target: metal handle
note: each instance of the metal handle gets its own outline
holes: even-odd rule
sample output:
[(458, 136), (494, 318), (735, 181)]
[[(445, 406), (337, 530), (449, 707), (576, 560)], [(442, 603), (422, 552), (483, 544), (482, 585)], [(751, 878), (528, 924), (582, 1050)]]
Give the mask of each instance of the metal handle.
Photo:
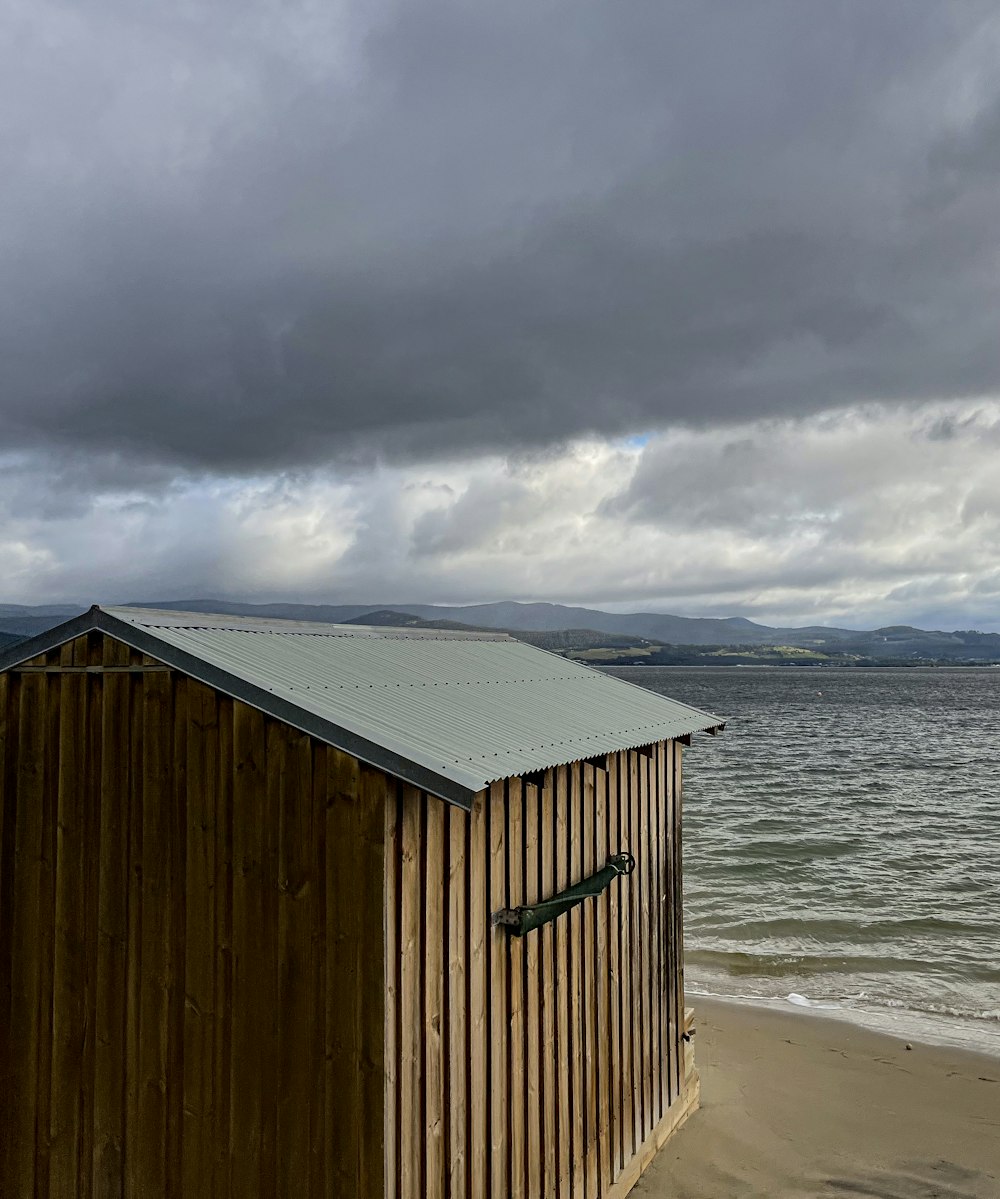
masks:
[(534, 904), (502, 909), (493, 914), (492, 924), (505, 928), (511, 935), (520, 936), (554, 919), (586, 899), (600, 895), (610, 884), (615, 877), (631, 874), (635, 867), (635, 859), (629, 852), (622, 852), (609, 858), (601, 870), (552, 897)]

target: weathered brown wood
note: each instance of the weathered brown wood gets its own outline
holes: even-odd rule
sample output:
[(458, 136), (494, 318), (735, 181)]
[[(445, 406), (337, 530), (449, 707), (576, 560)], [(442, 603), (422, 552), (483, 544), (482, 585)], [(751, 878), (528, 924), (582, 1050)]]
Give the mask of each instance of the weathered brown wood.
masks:
[[(394, 786), (392, 795), (388, 797), (384, 806), (385, 820), (385, 845), (384, 868), (385, 890), (385, 1004), (384, 1023), (386, 1080), (384, 1129), (386, 1185), (386, 1199), (400, 1199), (400, 1053), (400, 914), (401, 812), (398, 786)], [(339, 968), (335, 954), (330, 961), (331, 972)], [(316, 1191), (317, 1198), (324, 1192)]]
[(13, 1194), (35, 1195), (35, 1130), (38, 1099), (35, 1074), (38, 1051), (38, 982), (41, 967), (40, 918), (46, 737), (46, 722), (38, 717), (46, 700), (46, 680), (24, 677), (17, 689), (17, 760), (6, 776), (13, 777), (18, 801), (10, 833), (13, 849), (7, 865), (12, 875), (10, 914), (10, 972), (6, 981), (10, 990), (10, 1024), (2, 1036), (5, 1071), (5, 1138), (1, 1138), (5, 1153), (5, 1179)]
[[(508, 1105), (509, 1178), (508, 1191), (511, 1199), (524, 1199), (525, 1189), (526, 1117), (524, 998), (525, 982), (525, 938), (507, 938), (508, 963), (509, 1037), (507, 1070)], [(506, 867), (508, 888), (507, 905), (512, 907), (524, 904), (524, 818), (521, 779), (511, 778), (507, 785)]]
[[(187, 704), (186, 734), (187, 738), (187, 807), (184, 890), (185, 933), (183, 1046), (184, 1090), (182, 1133), (182, 1172), (185, 1193), (194, 1193), (213, 1176), (214, 1157), (212, 1132), (215, 1099), (214, 1074), (216, 1015), (214, 1009), (216, 833), (215, 782), (217, 771), (217, 724), (215, 692), (192, 680), (178, 689), (175, 702)], [(158, 684), (146, 681), (147, 690)]]
[[(104, 679), (99, 674), (85, 680), (87, 717), (85, 757), (87, 762), (83, 804), (84, 816), (83, 835), (84, 857), (83, 902), (84, 946), (83, 1040), (81, 1051), (81, 1086), (80, 1097), (81, 1119), (80, 1151), (77, 1167), (78, 1199), (93, 1199), (92, 1167), (95, 1156), (95, 1105), (97, 1002), (97, 974), (99, 923), (99, 879), (100, 847), (104, 840), (101, 782), (103, 689)], [(88, 636), (88, 662), (100, 665), (103, 655), (103, 634), (91, 632)]]
[(654, 1005), (653, 975), (655, 971), (653, 962), (654, 940), (652, 933), (651, 912), (655, 874), (654, 856), (656, 848), (650, 835), (649, 814), (649, 777), (652, 754), (638, 757), (639, 787), (640, 857), (638, 870), (640, 893), (640, 949), (642, 961), (642, 976), (643, 998), (641, 1023), (643, 1043), (643, 1137), (648, 1136), (657, 1122), (653, 1101), (654, 1092), (658, 1090), (656, 1079), (657, 1064), (654, 1051), (656, 1022), (658, 1018), (658, 1010)]
[(630, 973), (632, 1043), (632, 1066), (634, 1143), (636, 1150), (643, 1144), (645, 1137), (645, 1069), (643, 971), (644, 947), (641, 917), (642, 909), (642, 890), (644, 878), (643, 859), (644, 846), (641, 835), (640, 820), (640, 797), (638, 768), (639, 754), (631, 750), (628, 755), (629, 783), (629, 822), (636, 867), (629, 879), (631, 903), (630, 921), (631, 935)]
[[(583, 1146), (585, 1196), (597, 1195), (599, 1162), (597, 1021), (595, 963), (597, 912), (605, 896), (584, 903), (581, 910), (582, 944), (579, 949), (582, 968), (581, 993), (583, 1088)], [(578, 768), (581, 777), (582, 795), (582, 820), (580, 834), (582, 857), (582, 877), (588, 877), (596, 871), (596, 798), (593, 767), (582, 762)]]
[(384, 1041), (384, 875), (385, 829), (384, 805), (394, 790), (381, 772), (363, 766), (360, 783), (360, 805), (361, 828), (358, 846), (359, 885), (357, 898), (361, 906), (363, 951), (360, 958), (359, 985), (355, 1003), (360, 1009), (361, 1124), (363, 1129), (358, 1187), (359, 1199), (381, 1199), (385, 1188), (384, 1147), (385, 1046)]
[[(554, 1083), (556, 1102), (557, 1195), (562, 1199), (568, 1199), (571, 1192), (571, 1181), (573, 1133), (571, 1122), (572, 1052), (570, 1041), (570, 1023), (569, 916), (563, 915), (554, 921), (556, 943), (555, 948), (556, 1056)], [(556, 892), (563, 891), (569, 884), (570, 865), (569, 792), (567, 768), (561, 765), (554, 772), (555, 835), (554, 842)]]
[[(38, 906), (38, 984), (39, 1024), (36, 1097), (37, 1103), (35, 1131), (36, 1155), (36, 1193), (39, 1199), (49, 1199), (51, 1192), (52, 1096), (52, 1058), (56, 1029), (55, 1010), (55, 947), (57, 939), (56, 906), (58, 875), (59, 816), (58, 805), (61, 747), (61, 712), (62, 688), (59, 680), (50, 679), (44, 691), (45, 746), (42, 827)], [(71, 645), (52, 654), (51, 659), (72, 661), (73, 649)], [(72, 1014), (63, 1010), (63, 1021), (70, 1019)]]
[[(568, 1075), (570, 1085), (571, 1175), (574, 1199), (584, 1196), (586, 1151), (585, 1080), (588, 1066), (584, 1033), (583, 1006), (583, 952), (584, 914), (579, 904), (568, 912), (568, 966), (570, 993), (569, 1035), (570, 1067)], [(568, 768), (569, 790), (569, 811), (568, 834), (570, 859), (569, 880), (571, 885), (583, 878), (583, 805), (581, 763), (574, 763)]]
[(264, 718), (264, 772), (263, 843), (264, 885), (262, 889), (262, 921), (259, 934), (263, 943), (258, 984), (262, 990), (263, 1038), (259, 1047), (262, 1097), (260, 1132), (260, 1172), (258, 1185), (268, 1196), (277, 1194), (279, 1082), (281, 1067), (281, 992), (279, 934), (279, 913), (281, 880), (279, 835), (280, 825), (281, 776), (284, 765), (285, 731), (279, 722)]
[[(14, 1116), (10, 1109), (12, 1088), (15, 1076), (11, 1059), (11, 988), (9, 984), (11, 963), (11, 937), (14, 921), (13, 903), (14, 891), (14, 852), (17, 822), (16, 764), (18, 757), (17, 724), (19, 680), (7, 673), (0, 673), (0, 1127), (14, 1130)], [(8, 1176), (13, 1151), (8, 1136), (0, 1139), (0, 1178)]]
[[(635, 870), (620, 881), (619, 903), (620, 915), (619, 959), (620, 965), (621, 997), (622, 1099), (621, 1113), (622, 1131), (622, 1163), (627, 1162), (642, 1142), (636, 1138), (637, 1117), (635, 1077), (637, 1066), (634, 1051), (633, 967), (635, 959), (632, 913), (635, 888)], [(621, 848), (636, 855), (636, 843), (632, 832), (630, 755), (624, 752), (619, 754), (619, 812)]]
[(448, 905), (448, 968), (447, 972), (448, 1068), (449, 1133), (447, 1142), (448, 1190), (451, 1199), (465, 1199), (468, 1188), (468, 1100), (469, 1068), (468, 1053), (467, 886), (468, 834), (469, 816), (452, 807), (447, 813), (449, 842)]
[[(490, 1115), (490, 1164), (492, 1196), (507, 1195), (509, 1187), (508, 1066), (509, 1020), (509, 940), (505, 931), (490, 922), (488, 933), (490, 994), (489, 1038), (490, 1042), (490, 1078), (488, 1100)], [(506, 788), (503, 782), (490, 785), (488, 818), (489, 840), (489, 910), (491, 914), (509, 905), (506, 857)]]
[[(230, 1184), (232, 1151), (230, 1138), (232, 1093), (231, 1084), (233, 989), (232, 937), (233, 887), (233, 712), (234, 700), (220, 694), (216, 698), (215, 729), (205, 729), (215, 761), (215, 915), (214, 946), (215, 960), (213, 1009), (216, 1015), (213, 1068), (215, 1092), (213, 1128), (214, 1152), (214, 1199), (229, 1199), (232, 1193)], [(311, 829), (307, 826), (303, 831), (305, 844), (309, 845)], [(302, 801), (311, 806), (312, 797), (307, 791)], [(172, 1126), (174, 1119), (172, 1111), (169, 1118)], [(310, 997), (316, 993), (310, 987)]]
[(309, 982), (311, 975), (310, 935), (311, 931), (310, 906), (311, 895), (308, 862), (312, 787), (310, 742), (307, 736), (282, 725), (282, 768), (279, 775), (278, 850), (279, 883), (278, 891), (279, 1054), (276, 1133), (277, 1193), (280, 1199), (301, 1199), (302, 1180), (309, 1176), (310, 1037), (314, 1010)]
[[(121, 1199), (123, 1191), (124, 1095), (125, 1057), (124, 1036), (127, 920), (126, 901), (128, 882), (128, 765), (129, 681), (119, 674), (103, 678), (101, 714), (101, 833), (98, 854), (98, 930), (95, 985), (96, 989), (95, 1041), (99, 1049), (95, 1056), (94, 1083), (94, 1146), (91, 1178), (93, 1193), (100, 1199)], [(103, 648), (104, 661), (109, 666), (127, 659), (127, 647), (106, 636)]]
[[(608, 919), (609, 995), (610, 1006), (609, 1083), (610, 1166), (609, 1179), (613, 1181), (619, 1174), (622, 1163), (622, 1098), (623, 1076), (621, 1004), (621, 970), (620, 957), (621, 935), (621, 912), (620, 903), (623, 892), (623, 884), (615, 881), (609, 889)], [(622, 844), (620, 829), (619, 766), (620, 754), (611, 756), (608, 780), (607, 808), (608, 846), (610, 854), (620, 852)]]
[(51, 681), (50, 687), (59, 689), (59, 722), (55, 871), (54, 956), (51, 987), (51, 1099), (48, 1134), (49, 1196), (69, 1199), (79, 1194), (80, 1175), (78, 1169), (82, 1137), (83, 1047), (85, 1031), (85, 1010), (81, 1002), (86, 981), (84, 880), (86, 847), (84, 842), (85, 790), (80, 781), (86, 778), (85, 750), (87, 725), (86, 680), (78, 675)]
[(140, 1096), (143, 1085), (140, 1070), (140, 1023), (142, 980), (142, 929), (144, 878), (143, 865), (143, 778), (144, 773), (143, 706), (143, 679), (133, 677), (128, 680), (130, 721), (129, 741), (128, 867), (126, 976), (125, 1117), (125, 1195), (139, 1194), (143, 1183), (139, 1145), (140, 1122), (139, 1118)]
[(617, 1180), (602, 1199), (625, 1199), (668, 1139), (698, 1106), (699, 1098), (698, 1088), (695, 1084), (668, 1110), (659, 1123), (631, 1157)]
[(362, 914), (357, 891), (358, 840), (360, 833), (360, 763), (342, 751), (330, 748), (327, 755), (328, 784), (326, 802), (326, 941), (330, 964), (324, 1016), (327, 1064), (325, 1096), (326, 1108), (326, 1131), (331, 1167), (328, 1185), (332, 1191), (346, 1193), (357, 1184), (364, 1132), (360, 1120), (362, 1102), (360, 1074), (357, 1067), (361, 1055), (360, 1005), (361, 954), (365, 951)]
[(675, 744), (674, 752), (675, 758), (674, 784), (671, 796), (673, 811), (671, 845), (674, 883), (672, 891), (674, 950), (673, 986), (674, 990), (675, 1036), (677, 1075), (677, 1094), (682, 1095), (684, 1087), (682, 1043), (681, 1038), (685, 1002), (684, 997), (683, 891), (682, 839), (683, 765), (683, 750), (680, 744)]
[(671, 913), (670, 882), (667, 857), (668, 836), (668, 791), (669, 743), (661, 743), (658, 748), (656, 800), (658, 884), (658, 939), (660, 958), (660, 976), (658, 981), (660, 1016), (659, 1030), (661, 1063), (660, 1103), (662, 1113), (666, 1112), (674, 1097), (673, 1073), (674, 1059), (670, 1027), (671, 964), (669, 926)]
[(233, 991), (231, 1091), (240, 1100), (232, 1106), (229, 1131), (231, 1192), (235, 1196), (252, 1195), (259, 1185), (262, 1157), (261, 1133), (265, 1098), (261, 1051), (269, 1030), (262, 979), (268, 949), (262, 938), (264, 922), (264, 892), (267, 885), (265, 855), (266, 784), (264, 718), (260, 712), (242, 703), (235, 703), (233, 714), (233, 762), (234, 798), (233, 847), (234, 865), (232, 904), (233, 920)]
[[(608, 946), (609, 909), (616, 886), (614, 882), (598, 901), (595, 914), (596, 934), (594, 984), (595, 994), (595, 1032), (597, 1056), (597, 1120), (599, 1147), (599, 1191), (605, 1191), (611, 1180), (610, 1146), (611, 1142), (610, 1117), (610, 1085), (609, 1074), (611, 1030), (610, 990), (611, 980)], [(606, 770), (598, 770), (595, 774), (595, 858), (597, 867), (602, 868), (608, 860), (608, 827), (607, 804), (608, 774)]]
[[(558, 1177), (558, 1093), (557, 993), (555, 985), (557, 970), (557, 952), (556, 921), (543, 926), (538, 932), (541, 947), (540, 962), (540, 996), (542, 1028), (541, 1108), (543, 1150), (540, 1194), (558, 1197), (561, 1193)], [(539, 893), (541, 898), (548, 898), (554, 893), (556, 874), (556, 806), (554, 796), (554, 771), (546, 771), (540, 798), (539, 820), (540, 830), (540, 848)]]
[[(312, 786), (308, 859), (308, 867), (312, 893), (310, 905), (311, 949), (312, 1026), (309, 1052), (310, 1056), (309, 1151), (310, 1159), (308, 1193), (309, 1199), (325, 1199), (328, 1190), (329, 1164), (329, 1148), (326, 1135), (326, 998), (329, 985), (326, 916), (326, 811), (328, 768), (328, 746), (312, 742)], [(391, 806), (393, 820), (396, 806), (386, 804), (386, 821)]]
[(426, 814), (425, 859), (423, 886), (423, 922), (424, 974), (422, 1019), (425, 1145), (426, 1163), (424, 1195), (443, 1195), (446, 1181), (444, 1130), (445, 1124), (445, 1082), (447, 1065), (444, 1059), (444, 1039), (443, 1035), (445, 947), (444, 911), (446, 881), (445, 874), (445, 812), (443, 803), (430, 798), (424, 800)]
[[(535, 936), (524, 938), (524, 973), (523, 994), (525, 1053), (525, 1081), (526, 1158), (525, 1181), (526, 1191), (530, 1199), (543, 1194), (542, 1168), (543, 1158), (542, 1063), (544, 1048), (541, 1005), (542, 958), (546, 929), (540, 929)], [(540, 827), (541, 793), (538, 787), (523, 786), (524, 837), (524, 904), (532, 905), (539, 897), (541, 833)]]
[(403, 1120), (402, 1130), (401, 1189), (404, 1199), (417, 1199), (423, 1193), (425, 1164), (422, 1071), (422, 1043), (423, 1039), (421, 982), (424, 948), (421, 941), (423, 829), (426, 798), (417, 788), (403, 787), (402, 863), (401, 888), (402, 917), (400, 949), (402, 966), (401, 995), (400, 1104)]
[(469, 816), (469, 897), (468, 920), (469, 948), (469, 1103), (470, 1109), (469, 1186), (472, 1199), (487, 1199), (489, 1182), (487, 1171), (489, 1136), (487, 1097), (488, 1077), (489, 1031), (487, 1021), (487, 997), (489, 986), (487, 943), (489, 914), (486, 874), (489, 792), (485, 791), (477, 795)]

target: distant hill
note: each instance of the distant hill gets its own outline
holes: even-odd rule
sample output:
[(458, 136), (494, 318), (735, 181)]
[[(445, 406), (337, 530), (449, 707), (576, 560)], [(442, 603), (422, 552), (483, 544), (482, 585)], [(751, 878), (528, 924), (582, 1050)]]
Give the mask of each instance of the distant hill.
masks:
[(23, 640), (23, 637), (12, 633), (0, 632), (0, 652)]
[(546, 603), (522, 603), (511, 601), (476, 605), (454, 606), (405, 603), (356, 605), (250, 604), (199, 599), (148, 603), (136, 606), (344, 623), (382, 611), (391, 611), (433, 621), (450, 620), (474, 627), (498, 630), (561, 631), (569, 629), (592, 629), (599, 632), (646, 638), (666, 643), (692, 645), (789, 643), (789, 636), (812, 639), (849, 638), (859, 635), (851, 630), (819, 627), (788, 630), (768, 627), (743, 618), (693, 618), (654, 613), (608, 613), (600, 610)]
[[(892, 626), (867, 631), (821, 626), (789, 628), (767, 626), (742, 618), (693, 618), (661, 613), (612, 613), (587, 608), (546, 603), (505, 602), (458, 606), (398, 603), (327, 605), (291, 604), (253, 604), (207, 599), (185, 599), (136, 605), (146, 607), (339, 623), (423, 623), (431, 627), (458, 627), (508, 631), (529, 642), (562, 651), (666, 646), (698, 648), (739, 647), (750, 650), (768, 647), (793, 647), (831, 655), (878, 661), (1000, 662), (1000, 634), (968, 630), (944, 631)], [(0, 604), (0, 633), (29, 637), (85, 609), (83, 605), (39, 608)]]
[(0, 616), (0, 633), (16, 635), (20, 638), (32, 637), (74, 616), (78, 615), (86, 609), (73, 609), (69, 613), (25, 615), (8, 615)]
[(504, 632), (522, 641), (553, 652), (582, 651), (597, 649), (638, 649), (664, 646), (662, 642), (628, 635), (603, 633), (593, 629), (577, 629), (542, 631), (518, 629), (498, 629), (472, 625), (452, 620), (429, 620), (394, 610), (377, 610), (349, 620), (344, 623), (366, 626), (381, 626), (399, 628), (413, 627), (418, 628), (478, 632)]

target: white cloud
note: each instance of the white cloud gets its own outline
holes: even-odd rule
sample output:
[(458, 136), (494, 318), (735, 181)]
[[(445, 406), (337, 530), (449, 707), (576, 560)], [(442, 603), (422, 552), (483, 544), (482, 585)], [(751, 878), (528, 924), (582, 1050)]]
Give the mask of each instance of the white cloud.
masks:
[(215, 597), (360, 602), (475, 602), (502, 598), (537, 599), (708, 614), (744, 614), (775, 623), (926, 623), (999, 627), (994, 611), (1000, 556), (1000, 489), (996, 467), (1000, 436), (1000, 402), (859, 408), (836, 415), (750, 423), (723, 431), (675, 430), (641, 439), (583, 439), (545, 454), (383, 467), (369, 472), (316, 470), (245, 479), (129, 479), (127, 486), (89, 481), (76, 504), (66, 502), (70, 466), (54, 482), (64, 502), (48, 505), (44, 462), (21, 458), (0, 474), (0, 513), (6, 568), (0, 598), (13, 602)]

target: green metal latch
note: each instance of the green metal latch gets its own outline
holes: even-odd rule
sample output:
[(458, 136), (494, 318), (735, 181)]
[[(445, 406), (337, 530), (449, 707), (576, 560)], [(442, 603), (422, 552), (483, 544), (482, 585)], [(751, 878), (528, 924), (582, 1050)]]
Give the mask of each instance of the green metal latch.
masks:
[(630, 874), (635, 869), (635, 860), (629, 852), (623, 852), (609, 858), (606, 865), (599, 871), (551, 898), (531, 905), (498, 910), (493, 916), (493, 924), (504, 928), (513, 935), (522, 936), (552, 920), (588, 898), (600, 895), (616, 877)]

